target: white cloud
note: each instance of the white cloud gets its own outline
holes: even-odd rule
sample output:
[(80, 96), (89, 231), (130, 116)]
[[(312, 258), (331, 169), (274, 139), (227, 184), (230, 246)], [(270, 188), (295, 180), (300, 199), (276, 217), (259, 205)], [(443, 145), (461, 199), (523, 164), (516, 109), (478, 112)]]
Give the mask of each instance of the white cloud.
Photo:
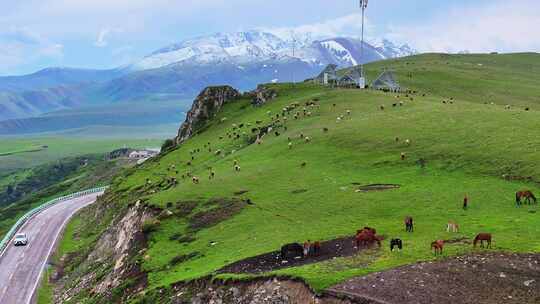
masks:
[(122, 33), (123, 31), (122, 29), (118, 28), (104, 28), (99, 31), (99, 32), (96, 40), (94, 44), (97, 47), (105, 47), (109, 44), (107, 39), (114, 33)]
[[(361, 14), (358, 13), (327, 20), (321, 22), (290, 27), (264, 28), (263, 29), (283, 38), (290, 39), (292, 34), (299, 35), (314, 34), (313, 39), (321, 39), (339, 36), (356, 37), (361, 37), (361, 29), (362, 23)], [(372, 32), (372, 27), (367, 17), (365, 20), (365, 37), (369, 37)]]
[(496, 1), (488, 5), (463, 7), (445, 13), (441, 13), (422, 21), (421, 25), (391, 26), (389, 37), (402, 42), (408, 42), (421, 52), (457, 52), (465, 50), (472, 52), (487, 52), (494, 51), (507, 52), (540, 51), (540, 20), (539, 16), (540, 8), (540, 2), (533, 0), (516, 0), (512, 1)]
[(15, 67), (20, 64), (36, 61), (46, 58), (58, 60), (62, 58), (64, 54), (62, 44), (56, 43), (49, 40), (35, 32), (30, 31), (26, 28), (12, 27), (0, 32), (0, 70)]

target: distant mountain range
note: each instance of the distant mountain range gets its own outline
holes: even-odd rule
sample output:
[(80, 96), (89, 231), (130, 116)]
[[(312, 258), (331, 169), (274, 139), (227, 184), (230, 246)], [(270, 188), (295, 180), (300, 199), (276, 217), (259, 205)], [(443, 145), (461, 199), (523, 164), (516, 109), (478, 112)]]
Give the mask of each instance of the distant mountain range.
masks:
[[(210, 85), (229, 84), (241, 90), (250, 90), (260, 83), (272, 82), (299, 81), (316, 75), (329, 63), (344, 67), (380, 60), (411, 55), (417, 53), (407, 45), (398, 46), (387, 40), (364, 44), (364, 52), (361, 54), (361, 42), (357, 39), (341, 37), (321, 40), (311, 40), (308, 35), (293, 40), (281, 38), (271, 33), (259, 31), (248, 31), (228, 34), (217, 34), (191, 39), (159, 49), (131, 65), (109, 70), (97, 70), (62, 68), (49, 68), (30, 75), (20, 76), (0, 77), (0, 120), (11, 120), (30, 119), (48, 112), (96, 105), (101, 107), (108, 104), (145, 100), (152, 101), (188, 100), (193, 97), (203, 88)], [(13, 126), (22, 125), (28, 126), (29, 122), (11, 121), (7, 125)], [(5, 133), (0, 124), (0, 134)]]

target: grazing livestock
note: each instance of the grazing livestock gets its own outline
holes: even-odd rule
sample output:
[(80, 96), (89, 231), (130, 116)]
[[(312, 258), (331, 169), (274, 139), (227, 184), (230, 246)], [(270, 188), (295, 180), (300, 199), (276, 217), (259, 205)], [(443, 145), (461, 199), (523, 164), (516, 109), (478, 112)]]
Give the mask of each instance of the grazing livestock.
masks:
[(411, 142), (410, 139), (406, 139), (405, 142), (406, 145), (409, 146), (410, 146)]
[(291, 149), (292, 149), (292, 145), (293, 147), (292, 142), (289, 142), (288, 144), (288, 148)]
[(392, 239), (390, 243), (390, 247), (391, 251), (394, 251), (394, 247), (397, 247), (401, 252), (402, 248), (402, 240), (398, 238), (394, 239)]
[(311, 142), (311, 138), (306, 136), (305, 138), (305, 142), (307, 143)]
[(446, 231), (448, 232), (452, 232), (456, 233), (459, 232), (459, 225), (453, 221), (449, 221), (447, 224), (447, 228)]
[(192, 177), (192, 182), (195, 184), (199, 184), (199, 178), (195, 176)]
[(530, 109), (531, 108), (527, 107), (526, 106), (525, 111), (529, 111)]
[(330, 130), (328, 128), (324, 127), (323, 130), (323, 132), (327, 132)]
[(536, 198), (532, 192), (528, 190), (524, 190), (526, 191), (520, 191), (516, 192), (516, 202), (517, 206), (520, 206), (522, 204), (522, 200), (523, 198), (526, 200), (527, 204), (531, 204), (531, 199), (535, 204), (537, 203), (537, 199)]
[(487, 243), (487, 248), (491, 248), (492, 235), (489, 233), (479, 233), (475, 238), (473, 242), (473, 245), (475, 248), (479, 240), (480, 242), (480, 247), (483, 248), (484, 248), (484, 243), (482, 242), (486, 241)]
[(401, 160), (405, 160), (406, 159), (406, 155), (403, 151), (400, 155)]
[(351, 115), (351, 110), (346, 110), (346, 114), (349, 115)]
[(438, 240), (431, 243), (431, 249), (434, 250), (435, 255), (440, 254), (442, 254), (444, 245), (444, 241), (442, 240)]
[(384, 110), (385, 109), (384, 105), (380, 105), (380, 110)]
[(320, 253), (321, 249), (321, 245), (320, 241), (315, 241), (312, 245), (310, 254), (314, 256), (318, 256)]
[(355, 240), (355, 244), (356, 248), (360, 248), (360, 246), (369, 246), (376, 242), (380, 248), (381, 244), (381, 238), (375, 235), (372, 231), (363, 229), (361, 232), (356, 235)]
[(235, 165), (234, 168), (234, 169), (236, 172), (240, 172), (241, 171), (241, 167), (239, 165)]
[(463, 201), (463, 210), (467, 210), (468, 206), (469, 199), (467, 195), (465, 195)]
[(510, 110), (511, 106), (510, 105), (506, 105), (505, 108), (506, 110)]
[(311, 244), (310, 240), (306, 240), (308, 241), (304, 242), (303, 247), (303, 256), (306, 257), (309, 255), (311, 248), (312, 245)]
[(302, 168), (306, 167), (307, 163), (307, 161), (306, 163), (305, 161), (301, 163), (301, 166)]
[(303, 255), (303, 246), (297, 243), (292, 243), (281, 246), (281, 250), (280, 255), (281, 259), (285, 260), (291, 258), (302, 257)]
[(211, 171), (209, 177), (209, 179), (214, 179), (215, 177), (215, 172), (213, 171)]
[(413, 218), (409, 216), (406, 216), (404, 220), (404, 223), (406, 228), (406, 232), (413, 232), (414, 228), (413, 223)]

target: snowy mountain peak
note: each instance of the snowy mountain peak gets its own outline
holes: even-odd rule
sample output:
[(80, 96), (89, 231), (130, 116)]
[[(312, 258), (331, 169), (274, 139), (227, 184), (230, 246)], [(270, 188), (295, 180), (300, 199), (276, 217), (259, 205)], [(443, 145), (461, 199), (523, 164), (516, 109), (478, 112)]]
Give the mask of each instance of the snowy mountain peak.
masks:
[[(296, 34), (288, 38), (281, 38), (271, 33), (254, 30), (250, 31), (231, 33), (219, 33), (187, 40), (166, 47), (156, 51), (129, 67), (135, 70), (155, 69), (170, 65), (198, 65), (233, 64), (237, 65), (258, 63), (270, 61), (284, 61), (297, 60), (314, 65), (323, 65), (331, 63), (344, 67), (372, 61), (410, 55), (416, 52), (406, 45), (396, 46), (391, 41), (384, 39), (374, 46), (368, 43), (364, 43), (364, 54), (360, 52), (361, 42), (356, 39), (339, 37), (317, 41), (312, 41), (310, 33), (300, 35)], [(293, 45), (295, 49), (293, 58)]]

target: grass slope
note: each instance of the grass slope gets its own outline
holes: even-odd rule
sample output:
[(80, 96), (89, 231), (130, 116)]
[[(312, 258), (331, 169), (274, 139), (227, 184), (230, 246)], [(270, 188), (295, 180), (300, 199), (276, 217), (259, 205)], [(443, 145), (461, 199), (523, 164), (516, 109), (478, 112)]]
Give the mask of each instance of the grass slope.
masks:
[[(524, 178), (540, 181), (539, 127), (540, 91), (540, 54), (490, 55), (451, 55), (429, 54), (371, 64), (366, 67), (371, 79), (384, 68), (395, 69), (399, 81), (409, 88), (429, 93), (424, 97), (414, 95), (414, 101), (381, 92), (323, 88), (309, 84), (289, 85), (273, 85), (280, 97), (259, 108), (250, 107), (249, 100), (241, 100), (230, 104), (199, 134), (157, 161), (147, 163), (126, 178), (118, 178), (112, 187), (112, 192), (138, 191), (148, 178), (154, 182), (172, 174), (166, 168), (174, 163), (179, 171), (180, 186), (145, 196), (151, 203), (166, 209), (167, 204), (191, 200), (201, 202), (196, 210), (201, 211), (210, 208), (203, 203), (212, 198), (232, 198), (238, 190), (250, 190), (242, 196), (255, 202), (231, 218), (193, 233), (189, 231), (189, 217), (172, 217), (164, 220), (150, 236), (149, 250), (145, 254), (143, 268), (148, 272), (150, 289), (210, 274), (228, 263), (277, 249), (285, 243), (310, 239), (326, 240), (354, 233), (358, 227), (372, 226), (388, 238), (399, 237), (404, 240), (404, 252), (392, 254), (385, 242), (380, 253), (366, 260), (365, 256), (346, 258), (279, 271), (280, 274), (302, 277), (318, 290), (351, 277), (417, 261), (434, 259), (429, 247), (432, 240), (471, 237), (484, 230), (493, 233), (497, 250), (540, 252), (540, 221), (534, 207), (515, 208), (513, 195), (516, 190), (526, 187), (538, 192), (538, 187)], [(253, 123), (258, 120), (271, 121), (267, 112), (274, 114), (293, 102), (302, 103), (319, 98), (320, 109), (314, 109), (312, 116), (295, 120), (289, 115), (288, 130), (279, 136), (267, 135), (261, 145), (248, 145), (246, 139), (232, 140), (226, 136), (234, 124)], [(388, 183), (401, 184), (401, 189), (378, 192), (356, 193), (354, 184)], [(444, 256), (472, 251), (471, 245), (453, 244), (446, 246)], [(415, 233), (405, 233), (402, 221), (407, 214), (415, 217)], [(446, 233), (445, 227), (447, 220), (456, 220), (462, 228), (459, 234)], [(196, 239), (188, 244), (170, 239), (176, 234), (191, 235)], [(202, 180), (196, 185), (180, 177), (190, 170)], [(182, 263), (170, 264), (175, 257), (198, 252), (197, 256)], [(463, 212), (460, 202), (466, 193), (471, 198), (470, 209)], [(210, 141), (214, 150), (221, 149), (225, 155), (217, 156), (203, 148)], [(185, 164), (191, 157), (190, 150), (201, 149), (190, 167)], [(209, 165), (217, 173), (214, 180), (208, 180)], [(500, 177), (504, 174), (525, 179), (509, 181)], [(312, 137), (309, 144), (299, 138), (300, 133)], [(239, 161), (241, 172), (233, 171), (234, 159)], [(442, 104), (442, 99), (454, 97), (454, 104)], [(398, 100), (404, 100), (404, 106), (392, 107)], [(287, 136), (293, 139), (292, 149), (288, 148)], [(421, 158), (427, 162), (423, 169), (417, 162)], [(406, 153), (407, 160), (399, 160), (402, 152)], [(409, 138), (412, 143), (409, 147), (402, 142)], [(506, 103), (514, 106), (511, 110), (505, 110)], [(379, 105), (387, 105), (384, 111), (379, 110)], [(396, 144), (395, 136), (403, 139)], [(338, 123), (338, 115), (345, 115)]]

